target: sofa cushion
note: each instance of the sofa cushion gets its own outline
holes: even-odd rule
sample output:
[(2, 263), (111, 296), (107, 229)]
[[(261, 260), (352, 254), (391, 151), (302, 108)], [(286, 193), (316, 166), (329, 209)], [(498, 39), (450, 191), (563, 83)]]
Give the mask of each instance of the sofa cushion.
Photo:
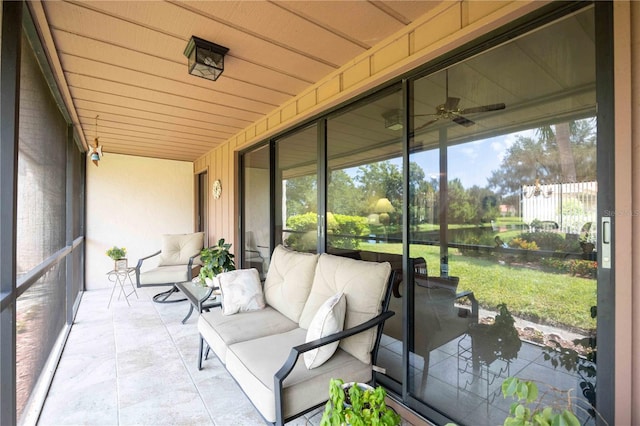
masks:
[[(338, 293), (327, 300), (320, 308), (312, 320), (306, 335), (305, 342), (309, 342), (335, 333), (343, 330), (344, 321), (346, 310), (346, 300), (343, 293)], [(312, 369), (321, 365), (331, 357), (338, 347), (339, 341), (338, 341), (304, 353), (303, 355), (305, 363), (308, 369)]]
[(140, 273), (140, 284), (143, 285), (148, 284), (171, 283), (183, 282), (189, 280), (187, 263), (181, 265), (167, 266), (159, 267)]
[(218, 284), (220, 288), (222, 302), (222, 311), (224, 315), (232, 315), (239, 312), (247, 312), (264, 309), (265, 304), (261, 281), (257, 269), (254, 268), (250, 269), (244, 269), (225, 272), (216, 276)]
[(204, 246), (204, 232), (197, 233), (183, 234), (166, 234), (162, 236), (161, 248), (161, 252), (158, 266), (188, 265), (190, 257), (200, 253)]
[[(281, 312), (293, 321), (297, 323), (308, 296), (312, 284), (318, 257), (316, 254), (298, 252), (290, 250), (278, 244), (272, 255), (269, 268), (264, 286), (264, 293), (266, 303)], [(335, 292), (326, 297), (332, 296)]]
[[(292, 347), (304, 343), (306, 330), (298, 328), (289, 332), (268, 336), (231, 345), (227, 353), (227, 369), (265, 419), (270, 422), (276, 421), (275, 409), (274, 376), (287, 359)], [(290, 375), (284, 380), (282, 397), (284, 416), (286, 418), (326, 401), (328, 397), (328, 384), (331, 378), (346, 377), (351, 381), (368, 382), (372, 379), (372, 370), (370, 365), (365, 364), (339, 348), (329, 360), (317, 368), (308, 371), (301, 356)]]
[[(337, 293), (343, 292), (346, 298), (346, 312), (344, 328), (348, 329), (367, 321), (378, 315), (382, 311), (381, 303), (383, 299), (391, 271), (391, 265), (387, 262), (380, 263), (357, 260), (323, 253), (319, 258), (311, 291), (300, 318), (299, 325), (303, 328), (308, 329), (314, 316), (320, 307), (328, 298)], [(370, 353), (374, 346), (376, 328), (366, 331), (340, 341), (339, 347), (367, 364), (371, 362)]]
[(241, 341), (253, 339), (268, 335), (286, 332), (297, 328), (297, 324), (286, 317), (271, 307), (267, 307), (259, 311), (240, 313), (230, 316), (224, 316), (219, 308), (201, 314), (198, 320), (198, 330), (222, 363), (226, 362), (227, 346)]

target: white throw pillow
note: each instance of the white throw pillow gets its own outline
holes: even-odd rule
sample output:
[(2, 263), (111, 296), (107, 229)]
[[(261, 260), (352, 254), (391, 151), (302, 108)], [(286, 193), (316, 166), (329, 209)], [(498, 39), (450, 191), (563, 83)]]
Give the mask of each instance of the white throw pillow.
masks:
[[(308, 329), (306, 337), (307, 342), (330, 335), (343, 330), (344, 322), (346, 311), (346, 299), (342, 293), (337, 293), (322, 304), (312, 320)], [(334, 353), (338, 347), (339, 341), (335, 342), (313, 350), (304, 353), (304, 360), (308, 369), (312, 369), (318, 367), (328, 360)]]
[(260, 278), (257, 269), (253, 268), (226, 272), (216, 276), (219, 284), (222, 300), (222, 313), (225, 315), (231, 315), (240, 312), (248, 312), (265, 308), (265, 302)]

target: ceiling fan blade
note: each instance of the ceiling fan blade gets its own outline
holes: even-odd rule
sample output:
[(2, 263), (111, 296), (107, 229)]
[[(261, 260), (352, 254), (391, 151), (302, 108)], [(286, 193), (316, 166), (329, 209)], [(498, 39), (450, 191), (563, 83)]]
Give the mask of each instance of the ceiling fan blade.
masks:
[(475, 124), (475, 122), (466, 118), (462, 116), (457, 116), (451, 120), (456, 123), (465, 127), (468, 127)]
[(429, 125), (434, 123), (439, 120), (440, 117), (437, 117), (437, 118), (430, 120), (419, 126), (414, 129), (414, 131), (416, 131), (426, 127)]
[(447, 97), (447, 99), (444, 105), (444, 109), (447, 111), (451, 111), (456, 110), (460, 100), (460, 98), (454, 97)]
[(467, 114), (492, 111), (505, 109), (506, 105), (503, 103), (498, 103), (496, 104), (491, 104), (482, 106), (466, 108), (461, 110), (460, 113)]

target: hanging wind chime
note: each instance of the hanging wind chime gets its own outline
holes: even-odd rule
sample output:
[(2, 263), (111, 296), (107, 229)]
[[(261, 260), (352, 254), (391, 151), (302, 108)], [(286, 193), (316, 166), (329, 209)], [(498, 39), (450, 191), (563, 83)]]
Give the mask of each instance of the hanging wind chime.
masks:
[(99, 162), (103, 155), (102, 151), (102, 147), (99, 143), (98, 132), (98, 116), (97, 114), (96, 119), (95, 134), (94, 145), (91, 149), (88, 155), (93, 163), (97, 166)]

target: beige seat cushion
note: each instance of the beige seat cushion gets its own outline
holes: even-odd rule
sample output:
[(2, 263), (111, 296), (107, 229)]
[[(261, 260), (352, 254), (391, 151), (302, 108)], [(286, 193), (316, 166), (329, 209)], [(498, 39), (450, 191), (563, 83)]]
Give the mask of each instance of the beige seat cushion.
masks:
[[(322, 304), (330, 297), (340, 292), (344, 293), (346, 300), (345, 330), (367, 321), (378, 315), (381, 311), (381, 305), (392, 268), (388, 262), (379, 263), (356, 260), (328, 254), (322, 254), (319, 258), (312, 288), (300, 318), (299, 326), (307, 330), (314, 316)], [(367, 331), (340, 341), (340, 348), (367, 364), (371, 363), (370, 354), (374, 344), (376, 328)]]
[[(286, 360), (292, 347), (304, 343), (306, 330), (298, 328), (289, 332), (238, 343), (229, 347), (226, 366), (228, 370), (266, 420), (270, 422), (275, 422), (274, 376)], [(349, 381), (369, 382), (372, 378), (372, 368), (339, 348), (327, 362), (312, 370), (307, 369), (301, 356), (290, 375), (284, 380), (283, 395), (284, 417), (288, 417), (327, 400), (330, 379), (339, 377)]]
[(235, 314), (230, 316), (224, 315), (220, 309), (214, 309), (210, 312), (202, 313), (198, 320), (198, 330), (222, 363), (226, 362), (227, 346), (242, 341), (258, 338), (268, 335), (286, 332), (298, 328), (297, 324), (286, 317), (271, 307), (268, 306), (262, 310)]
[(159, 267), (140, 273), (140, 285), (183, 282), (189, 280), (188, 273), (188, 267), (186, 263), (181, 265), (167, 266)]
[[(274, 250), (264, 286), (264, 293), (266, 303), (281, 312), (293, 321), (297, 323), (310, 291), (319, 255), (293, 251), (278, 245)], [(332, 296), (335, 292), (326, 297)]]
[(189, 263), (189, 259), (195, 255), (200, 253), (204, 246), (204, 232), (197, 233), (183, 234), (166, 234), (162, 236), (161, 251), (158, 267), (159, 266), (185, 265)]

